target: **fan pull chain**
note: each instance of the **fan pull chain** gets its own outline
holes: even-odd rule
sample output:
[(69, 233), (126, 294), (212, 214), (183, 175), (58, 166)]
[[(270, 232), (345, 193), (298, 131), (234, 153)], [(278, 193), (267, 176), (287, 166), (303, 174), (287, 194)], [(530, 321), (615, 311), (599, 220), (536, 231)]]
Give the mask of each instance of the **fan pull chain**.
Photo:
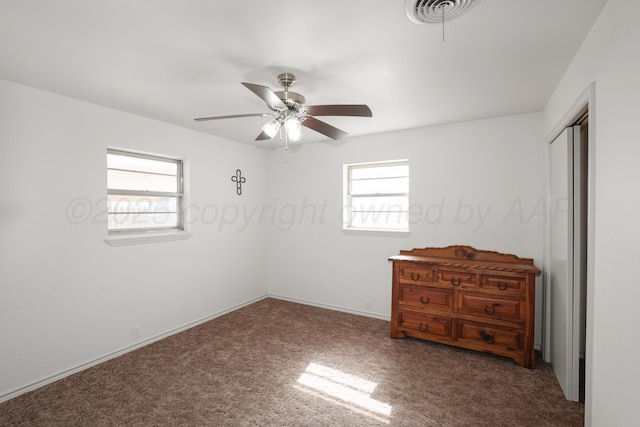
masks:
[(284, 127), (283, 125), (280, 129), (280, 142), (282, 142), (282, 136), (284, 132), (285, 151), (288, 151), (288, 134), (286, 130), (287, 129), (283, 129)]
[(444, 6), (441, 7), (442, 23), (442, 41), (444, 44), (445, 40), (445, 21)]

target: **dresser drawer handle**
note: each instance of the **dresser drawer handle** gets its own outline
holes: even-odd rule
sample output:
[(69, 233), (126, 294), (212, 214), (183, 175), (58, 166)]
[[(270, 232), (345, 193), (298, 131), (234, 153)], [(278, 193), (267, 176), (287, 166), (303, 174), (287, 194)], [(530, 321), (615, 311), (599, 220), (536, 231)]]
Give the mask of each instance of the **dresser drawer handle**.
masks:
[(452, 278), (451, 279), (451, 285), (456, 286), (456, 287), (460, 285), (461, 283), (461, 279), (459, 278), (456, 279)]
[(420, 273), (415, 274), (415, 273), (412, 272), (410, 278), (414, 281), (418, 281), (420, 278)]
[(479, 334), (484, 341), (488, 344), (492, 344), (496, 341), (495, 340), (494, 336), (489, 333), (482, 331), (480, 331)]
[(429, 297), (424, 298), (424, 296), (420, 296), (420, 301), (421, 303), (427, 305), (425, 304), (429, 304), (430, 300)]
[(420, 324), (418, 326), (419, 331), (424, 332), (425, 332), (429, 329), (429, 325), (428, 324), (424, 324), (424, 327), (422, 322), (420, 322)]
[(495, 313), (495, 306), (493, 305), (486, 305), (485, 307), (485, 311), (486, 313), (491, 315)]
[(508, 284), (503, 282), (498, 282), (497, 286), (498, 288), (499, 289), (504, 291), (505, 290), (508, 288)]

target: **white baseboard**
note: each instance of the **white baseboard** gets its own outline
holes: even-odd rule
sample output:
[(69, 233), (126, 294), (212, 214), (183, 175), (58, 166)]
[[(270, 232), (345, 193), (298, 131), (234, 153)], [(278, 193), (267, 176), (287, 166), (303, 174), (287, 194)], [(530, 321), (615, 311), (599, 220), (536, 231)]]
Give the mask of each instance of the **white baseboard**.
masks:
[(302, 304), (331, 310), (344, 312), (357, 315), (374, 318), (382, 320), (390, 321), (390, 316), (386, 315), (379, 314), (366, 311), (362, 311), (338, 306), (323, 304), (315, 302), (293, 298), (283, 296), (274, 294), (270, 294), (266, 297)]
[(32, 383), (0, 395), (0, 403), (7, 401), (20, 395), (44, 386), (89, 368), (145, 346), (214, 319), (221, 316), (264, 299), (269, 295), (263, 295), (202, 318), (141, 341), (113, 352), (52, 375)]

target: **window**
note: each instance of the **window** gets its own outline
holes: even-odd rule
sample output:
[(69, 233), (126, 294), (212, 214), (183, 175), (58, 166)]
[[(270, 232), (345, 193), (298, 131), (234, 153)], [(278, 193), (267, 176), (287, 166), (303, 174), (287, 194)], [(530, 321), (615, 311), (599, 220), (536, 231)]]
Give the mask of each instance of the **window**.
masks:
[(108, 221), (108, 231), (110, 236), (126, 234), (137, 234), (161, 231), (184, 230), (183, 197), (183, 161), (156, 156), (109, 149), (107, 153)]
[(343, 224), (345, 230), (409, 231), (409, 164), (408, 160), (386, 162), (344, 165), (344, 204), (345, 208)]

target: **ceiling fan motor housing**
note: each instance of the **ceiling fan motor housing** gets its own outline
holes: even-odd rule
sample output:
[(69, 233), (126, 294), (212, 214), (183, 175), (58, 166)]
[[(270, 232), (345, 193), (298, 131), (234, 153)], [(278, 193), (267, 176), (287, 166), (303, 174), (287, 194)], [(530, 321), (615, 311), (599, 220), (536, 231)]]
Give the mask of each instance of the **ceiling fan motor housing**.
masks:
[(284, 87), (284, 91), (280, 91), (274, 92), (283, 102), (290, 110), (297, 110), (300, 106), (304, 105), (306, 101), (304, 97), (300, 93), (292, 92), (288, 91), (288, 88), (294, 85), (296, 81), (295, 75), (291, 73), (282, 73), (278, 75), (278, 80), (280, 84)]
[(305, 100), (304, 96), (295, 92), (285, 91), (278, 91), (274, 93), (283, 101), (283, 103), (290, 109), (296, 109), (305, 104)]

